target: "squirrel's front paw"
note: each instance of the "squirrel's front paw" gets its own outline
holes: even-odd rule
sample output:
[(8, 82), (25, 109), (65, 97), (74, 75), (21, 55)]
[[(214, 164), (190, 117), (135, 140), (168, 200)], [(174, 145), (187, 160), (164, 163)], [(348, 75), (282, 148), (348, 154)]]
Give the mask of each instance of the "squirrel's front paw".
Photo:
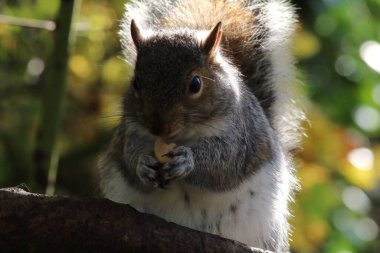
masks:
[(186, 176), (193, 170), (194, 166), (194, 160), (192, 151), (190, 148), (182, 146), (178, 146), (171, 151), (167, 154), (166, 155), (170, 157), (171, 161), (165, 164), (164, 165), (161, 172), (163, 179), (167, 182), (175, 179), (182, 178)]
[(149, 185), (156, 187), (160, 186), (161, 185), (158, 174), (158, 171), (161, 165), (153, 156), (147, 155), (143, 155), (139, 157), (136, 170), (137, 175), (144, 184)]

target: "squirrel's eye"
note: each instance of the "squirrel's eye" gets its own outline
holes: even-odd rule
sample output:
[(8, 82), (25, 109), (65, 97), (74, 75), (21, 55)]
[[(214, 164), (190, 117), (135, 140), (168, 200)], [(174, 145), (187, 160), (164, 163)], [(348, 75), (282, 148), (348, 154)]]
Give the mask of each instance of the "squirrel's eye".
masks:
[(189, 93), (194, 94), (198, 94), (201, 89), (202, 81), (201, 83), (201, 78), (198, 76), (194, 76), (191, 81), (189, 88)]

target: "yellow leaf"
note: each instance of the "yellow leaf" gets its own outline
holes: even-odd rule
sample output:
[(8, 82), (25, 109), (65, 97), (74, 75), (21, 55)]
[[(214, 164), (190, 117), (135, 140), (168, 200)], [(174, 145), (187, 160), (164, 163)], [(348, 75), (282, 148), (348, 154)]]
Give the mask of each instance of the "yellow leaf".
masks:
[(76, 75), (77, 76), (84, 79), (88, 78), (91, 74), (91, 68), (89, 63), (85, 57), (81, 55), (75, 55), (69, 58), (69, 65), (70, 71)]

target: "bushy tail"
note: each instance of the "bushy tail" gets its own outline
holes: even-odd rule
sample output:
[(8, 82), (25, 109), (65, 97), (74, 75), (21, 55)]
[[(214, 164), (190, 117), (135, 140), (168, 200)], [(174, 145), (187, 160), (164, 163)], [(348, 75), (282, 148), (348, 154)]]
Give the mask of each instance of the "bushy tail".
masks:
[[(294, 8), (287, 1), (279, 0), (258, 1), (250, 0), (248, 3), (256, 13), (256, 18), (260, 26), (254, 30), (253, 39), (255, 47), (253, 56), (251, 56), (254, 61), (253, 66), (255, 70), (251, 72), (251, 77), (247, 76), (252, 79), (253, 91), (260, 101), (273, 126), (278, 133), (279, 138), (282, 144), (287, 150), (291, 151), (297, 148), (301, 137), (302, 131), (300, 124), (304, 118), (304, 114), (297, 99), (300, 95), (300, 83), (296, 76), (295, 61), (292, 52), (292, 40), (296, 25), (296, 17)], [(255, 61), (258, 57), (259, 61)]]
[(294, 58), (291, 53), (291, 39), (295, 29), (296, 20), (294, 10), (288, 2), (283, 0), (248, 0), (244, 2), (238, 0), (234, 1), (206, 0), (147, 0), (137, 1), (133, 0), (126, 5), (126, 10), (120, 31), (125, 56), (128, 62), (133, 65), (136, 57), (136, 53), (130, 35), (130, 23), (133, 18), (146, 33), (164, 28), (187, 28), (197, 30), (209, 30), (222, 20), (223, 29), (223, 44), (224, 54), (228, 56), (234, 64), (238, 66), (248, 86), (258, 99), (272, 125), (277, 132), (280, 141), (287, 150), (292, 150), (297, 147), (300, 137), (299, 125), (303, 115), (296, 102), (298, 81), (295, 76)]

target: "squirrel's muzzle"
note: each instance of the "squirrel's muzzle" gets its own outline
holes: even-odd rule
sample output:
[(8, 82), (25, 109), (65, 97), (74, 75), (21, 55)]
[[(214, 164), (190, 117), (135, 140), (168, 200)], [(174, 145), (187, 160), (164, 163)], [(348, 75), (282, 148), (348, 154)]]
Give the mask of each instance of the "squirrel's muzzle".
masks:
[(151, 133), (152, 134), (158, 136), (164, 136), (169, 134), (170, 132), (170, 120), (162, 114), (155, 112), (157, 113), (144, 114), (144, 119), (146, 126)]

